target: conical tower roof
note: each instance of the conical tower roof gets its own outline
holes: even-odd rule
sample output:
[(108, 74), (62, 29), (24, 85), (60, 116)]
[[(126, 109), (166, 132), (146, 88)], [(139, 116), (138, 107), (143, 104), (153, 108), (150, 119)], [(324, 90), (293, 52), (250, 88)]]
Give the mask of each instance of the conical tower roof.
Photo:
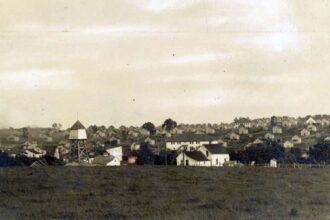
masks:
[(78, 120), (77, 120), (73, 126), (72, 125), (71, 130), (75, 130), (86, 129), (82, 123)]

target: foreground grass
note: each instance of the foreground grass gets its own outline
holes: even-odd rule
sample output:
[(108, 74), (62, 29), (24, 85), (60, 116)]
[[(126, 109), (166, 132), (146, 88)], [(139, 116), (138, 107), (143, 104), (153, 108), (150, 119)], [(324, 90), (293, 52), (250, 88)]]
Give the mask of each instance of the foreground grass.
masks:
[(115, 168), (99, 167), (88, 168), (70, 167), (28, 168), (6, 168), (0, 169), (0, 219), (330, 219), (330, 169), (277, 169), (255, 168), (196, 168), (132, 166)]

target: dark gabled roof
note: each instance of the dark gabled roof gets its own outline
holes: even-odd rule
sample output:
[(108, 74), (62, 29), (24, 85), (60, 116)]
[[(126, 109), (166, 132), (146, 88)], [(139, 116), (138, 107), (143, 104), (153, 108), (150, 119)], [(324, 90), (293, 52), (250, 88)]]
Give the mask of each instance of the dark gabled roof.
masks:
[(82, 123), (78, 120), (77, 121), (71, 128), (71, 130), (73, 130), (86, 129)]
[(197, 161), (209, 161), (204, 154), (199, 151), (190, 151), (185, 152), (186, 155), (187, 156)]
[(212, 154), (228, 154), (227, 150), (223, 147), (223, 144), (208, 144), (206, 145), (202, 145)]
[(168, 142), (182, 142), (199, 141), (197, 142), (204, 141), (211, 141), (219, 139), (216, 137), (211, 136), (203, 134), (187, 133), (183, 133), (185, 134), (177, 135), (174, 136), (174, 135), (166, 140)]

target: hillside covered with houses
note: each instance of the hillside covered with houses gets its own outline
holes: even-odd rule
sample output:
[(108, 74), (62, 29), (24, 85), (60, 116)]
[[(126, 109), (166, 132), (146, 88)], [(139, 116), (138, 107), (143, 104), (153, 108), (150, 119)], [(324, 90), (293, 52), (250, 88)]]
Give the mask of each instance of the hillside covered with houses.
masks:
[(71, 127), (64, 130), (60, 124), (54, 124), (49, 128), (33, 128), (29, 127), (4, 129), (0, 129), (0, 147), (1, 151), (0, 166), (10, 166), (21, 165), (25, 166), (78, 165), (72, 158), (74, 151), (70, 133), (77, 126), (86, 133), (85, 144), (87, 156), (83, 162), (87, 166), (110, 166), (151, 164), (156, 165), (199, 166), (240, 166), (258, 164), (270, 164), (271, 160), (277, 164), (308, 163), (330, 163), (330, 115), (314, 115), (303, 117), (277, 117), (253, 119), (247, 118), (235, 118), (232, 123), (204, 124), (181, 124), (171, 119), (166, 119), (162, 125), (156, 126), (149, 121), (140, 127), (112, 126), (101, 126), (91, 125), (86, 127), (78, 121)]

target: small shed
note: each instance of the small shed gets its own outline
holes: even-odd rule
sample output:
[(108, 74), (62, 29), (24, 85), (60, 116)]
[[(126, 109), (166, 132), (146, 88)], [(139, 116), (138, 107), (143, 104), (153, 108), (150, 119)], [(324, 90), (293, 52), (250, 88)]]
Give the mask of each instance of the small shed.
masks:
[(275, 168), (277, 168), (277, 160), (275, 159), (271, 159), (270, 162), (270, 167)]

